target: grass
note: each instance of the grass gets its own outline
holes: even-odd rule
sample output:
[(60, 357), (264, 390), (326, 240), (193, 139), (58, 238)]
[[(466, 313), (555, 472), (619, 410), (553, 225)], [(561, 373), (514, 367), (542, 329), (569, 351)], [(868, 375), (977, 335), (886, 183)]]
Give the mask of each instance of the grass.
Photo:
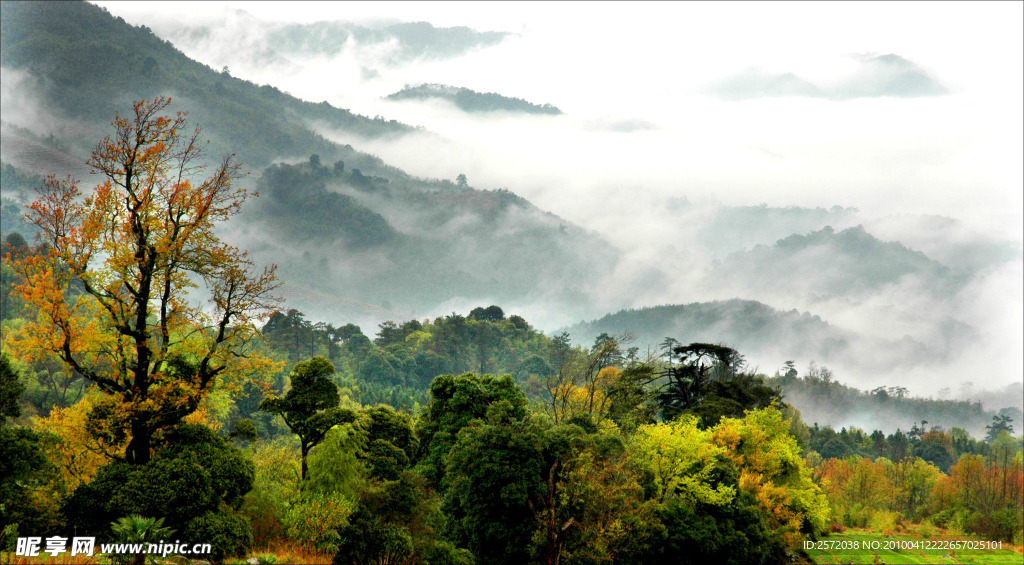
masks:
[[(984, 541), (976, 536), (956, 535), (943, 531), (912, 530), (902, 533), (893, 533), (851, 528), (841, 533), (835, 533), (821, 540), (830, 543), (844, 542), (860, 544), (861, 549), (808, 549), (807, 553), (814, 564), (944, 564), (948, 563), (971, 564), (1020, 565), (1022, 561), (1022, 547), (1003, 542), (1002, 549), (931, 549), (898, 547), (894, 549), (885, 548), (886, 543), (941, 541)], [(878, 549), (863, 549), (865, 542), (879, 545)]]
[[(256, 548), (243, 558), (230, 558), (225, 560), (225, 565), (244, 564), (251, 558), (259, 558), (269, 555), (273, 556), (274, 565), (291, 565), (295, 564), (310, 565), (331, 565), (334, 553), (319, 552), (305, 547), (298, 543), (286, 541), (275, 541), (263, 547)], [(266, 559), (261, 559), (261, 563), (266, 563)]]

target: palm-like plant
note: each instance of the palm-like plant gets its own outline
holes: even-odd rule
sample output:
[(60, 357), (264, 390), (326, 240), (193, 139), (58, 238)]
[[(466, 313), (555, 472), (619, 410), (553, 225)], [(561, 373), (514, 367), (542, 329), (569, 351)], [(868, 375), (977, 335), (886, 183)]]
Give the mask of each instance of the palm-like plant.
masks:
[[(111, 529), (118, 543), (127, 544), (140, 544), (147, 545), (151, 543), (156, 544), (168, 539), (174, 534), (174, 530), (163, 526), (164, 518), (148, 518), (133, 514), (119, 519), (111, 524)], [(141, 552), (133, 554), (115, 554), (110, 556), (111, 560), (118, 565), (144, 565), (146, 558), (146, 553)], [(150, 563), (155, 562), (155, 556), (150, 556)]]

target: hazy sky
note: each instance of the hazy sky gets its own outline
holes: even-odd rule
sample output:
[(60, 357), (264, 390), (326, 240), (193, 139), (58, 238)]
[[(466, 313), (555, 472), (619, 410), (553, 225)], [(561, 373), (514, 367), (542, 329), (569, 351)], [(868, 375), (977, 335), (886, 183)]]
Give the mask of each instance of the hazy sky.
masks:
[[(952, 244), (985, 240), (1024, 240), (1024, 2), (888, 2), (818, 3), (408, 2), (200, 2), (97, 2), (112, 13), (172, 38), (182, 24), (214, 24), (208, 40), (174, 41), (189, 57), (259, 84), (271, 84), (298, 97), (423, 126), (429, 132), (391, 141), (368, 141), (328, 130), (322, 134), (376, 155), (414, 175), (452, 179), (465, 172), (474, 188), (508, 188), (539, 206), (601, 234), (624, 253), (620, 271), (595, 286), (595, 299), (608, 311), (623, 307), (730, 298), (692, 284), (699, 266), (715, 259), (691, 243), (695, 230), (715, 205), (853, 206), (875, 235), (939, 254)], [(978, 327), (985, 347), (959, 357), (944, 370), (947, 379), (1019, 381), (1024, 369), (1024, 262), (1019, 258), (980, 275), (958, 296), (933, 305), (906, 284), (858, 303), (809, 301), (752, 287), (745, 295), (781, 309), (804, 308), (857, 331), (927, 340), (945, 315)], [(389, 61), (395, 45), (348, 45), (338, 56), (296, 59), (270, 66), (251, 57), (265, 46), (265, 33), (275, 25), (332, 20), (363, 22), (419, 21), (514, 34), (500, 44), (447, 60)], [(445, 103), (393, 102), (381, 99), (406, 85), (424, 82), (449, 84), (557, 105), (566, 115), (542, 117), (468, 115)], [(653, 264), (679, 275), (676, 285), (647, 289), (634, 276)], [(930, 214), (953, 217), (965, 226), (958, 231), (926, 231), (907, 218)], [(923, 386), (934, 378), (924, 368), (914, 379)], [(669, 205), (686, 200), (691, 212)]]

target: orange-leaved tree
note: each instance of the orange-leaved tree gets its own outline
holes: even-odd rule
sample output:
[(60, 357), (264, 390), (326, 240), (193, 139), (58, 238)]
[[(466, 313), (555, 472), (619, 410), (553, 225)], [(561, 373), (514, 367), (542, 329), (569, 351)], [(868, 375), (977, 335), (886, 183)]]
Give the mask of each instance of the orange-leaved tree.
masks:
[[(76, 179), (46, 178), (27, 217), (41, 229), (40, 240), (47, 252), (14, 262), (21, 279), (17, 289), (36, 317), (16, 335), (13, 345), (25, 358), (55, 355), (72, 371), (92, 381), (105, 395), (105, 404), (93, 410), (127, 443), (124, 456), (131, 463), (146, 464), (161, 431), (177, 423), (198, 409), (218, 379), (267, 367), (258, 355), (246, 355), (258, 333), (256, 326), (277, 305), (275, 267), (258, 269), (245, 252), (220, 240), (214, 227), (238, 212), (250, 193), (234, 183), (243, 175), (233, 156), (226, 157), (208, 176), (199, 127), (188, 131), (185, 113), (168, 114), (169, 97), (134, 103), (132, 115), (113, 120), (114, 133), (99, 142), (88, 163), (104, 182), (83, 194)], [(202, 306), (188, 292), (203, 283), (210, 303)]]

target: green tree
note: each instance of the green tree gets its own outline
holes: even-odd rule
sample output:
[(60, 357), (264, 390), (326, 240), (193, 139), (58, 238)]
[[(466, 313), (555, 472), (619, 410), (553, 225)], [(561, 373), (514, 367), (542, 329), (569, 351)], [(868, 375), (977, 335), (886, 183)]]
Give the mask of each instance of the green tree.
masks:
[(992, 444), (1000, 435), (1004, 431), (1012, 436), (1013, 434), (1012, 418), (1005, 414), (998, 414), (994, 416), (991, 424), (986, 426), (987, 431), (988, 430), (985, 441)]
[(340, 401), (337, 386), (327, 377), (334, 373), (334, 366), (325, 358), (318, 356), (296, 365), (290, 376), (291, 388), (283, 398), (274, 397), (268, 398), (260, 404), (260, 409), (281, 416), (291, 431), (299, 436), (301, 452), (301, 478), (305, 480), (308, 470), (307, 457), (311, 449), (320, 443), (326, 434), (334, 425), (355, 421), (355, 414), (350, 410), (338, 408)]
[(531, 508), (532, 501), (544, 499), (546, 490), (545, 479), (552, 466), (545, 454), (545, 430), (534, 422), (517, 417), (510, 402), (502, 400), (491, 405), (485, 421), (478, 421), (462, 429), (449, 452), (442, 488), (445, 494), (445, 510), (449, 517), (448, 526), (449, 535), (460, 545), (467, 547), (482, 563), (503, 564), (525, 563), (529, 561), (532, 542), (537, 523)]
[(691, 504), (722, 505), (730, 503), (737, 493), (734, 487), (714, 481), (718, 466), (725, 460), (726, 450), (713, 442), (713, 431), (699, 429), (697, 417), (684, 416), (670, 422), (641, 426), (630, 442), (630, 457), (636, 467), (649, 474), (652, 479), (656, 501), (663, 502), (672, 497), (679, 497)]
[(21, 416), (19, 398), (24, 387), (19, 381), (18, 374), (11, 365), (6, 354), (0, 354), (0, 531), (13, 524), (20, 524), (23, 532), (28, 528), (40, 528), (46, 525), (46, 512), (40, 508), (32, 491), (45, 488), (54, 471), (52, 463), (44, 456), (44, 443), (47, 437), (28, 428), (11, 424), (8, 420)]
[(21, 415), (21, 409), (19, 400), (25, 389), (24, 385), (19, 381), (18, 375), (11, 365), (6, 352), (0, 353), (0, 429), (4, 426), (8, 418), (15, 419)]
[(522, 419), (527, 414), (527, 400), (523, 392), (509, 375), (500, 376), (466, 373), (461, 375), (440, 375), (432, 381), (429, 391), (430, 397), (426, 409), (417, 426), (417, 435), (420, 440), (418, 464), (423, 474), (435, 485), (439, 485), (444, 475), (449, 451), (456, 442), (456, 435), (473, 420), (484, 417), (492, 403), (506, 401), (514, 419)]
[(676, 344), (675, 340), (666, 339), (662, 346), (672, 348), (665, 352), (669, 364), (662, 376), (666, 377), (666, 382), (661, 388), (659, 398), (662, 414), (665, 419), (672, 419), (682, 412), (696, 408), (708, 393), (712, 380), (724, 381), (737, 373), (743, 363), (742, 357), (733, 349), (719, 345), (700, 343), (694, 343), (684, 346)]
[[(148, 464), (141, 465), (115, 460), (100, 468), (90, 483), (80, 485), (65, 502), (63, 510), (70, 524), (79, 531), (101, 536), (107, 524), (130, 514), (165, 518), (167, 525), (186, 537), (194, 520), (205, 515), (218, 515), (239, 508), (253, 484), (255, 472), (252, 460), (205, 426), (181, 423), (170, 431)], [(251, 543), (252, 527), (246, 521), (247, 535)]]

